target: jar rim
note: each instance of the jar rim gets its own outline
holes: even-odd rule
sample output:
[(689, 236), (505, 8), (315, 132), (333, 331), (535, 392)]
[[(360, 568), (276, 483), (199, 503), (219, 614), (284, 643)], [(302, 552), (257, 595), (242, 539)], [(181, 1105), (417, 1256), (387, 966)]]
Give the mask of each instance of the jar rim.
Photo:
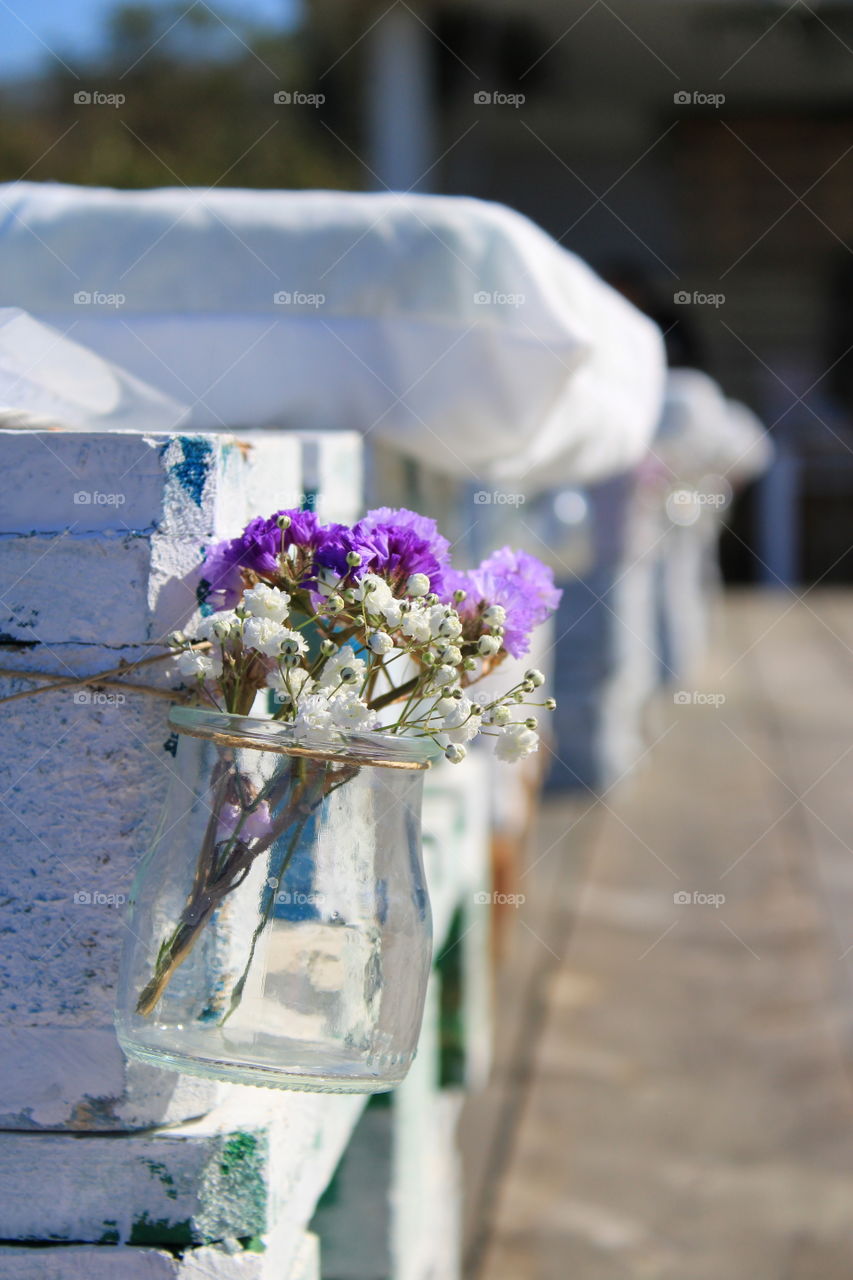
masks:
[(324, 733), (312, 732), (309, 736), (297, 735), (292, 725), (266, 718), (177, 705), (170, 709), (169, 722), (178, 734), (206, 739), (241, 749), (265, 750), (288, 755), (325, 760), (351, 760), (361, 765), (424, 771), (442, 751), (432, 738), (396, 735), (374, 731), (351, 733), (336, 730)]

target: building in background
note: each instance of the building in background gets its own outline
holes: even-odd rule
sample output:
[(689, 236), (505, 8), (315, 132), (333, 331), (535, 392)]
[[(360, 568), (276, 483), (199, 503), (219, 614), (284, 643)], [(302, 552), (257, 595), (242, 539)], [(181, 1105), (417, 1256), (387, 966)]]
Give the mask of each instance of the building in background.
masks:
[(779, 5), (768, 0), (519, 0), (373, 3), (313, 0), (310, 10), (321, 78), (332, 101), (347, 101), (367, 186), (462, 193), (507, 203), (531, 217), (605, 273), (632, 268), (651, 279), (674, 328), (691, 327), (704, 365), (731, 394), (746, 401), (772, 429), (781, 459), (760, 493), (741, 508), (726, 546), (726, 566), (733, 577), (833, 582), (853, 577), (851, 495), (853, 491), (853, 76), (853, 6), (846, 2)]

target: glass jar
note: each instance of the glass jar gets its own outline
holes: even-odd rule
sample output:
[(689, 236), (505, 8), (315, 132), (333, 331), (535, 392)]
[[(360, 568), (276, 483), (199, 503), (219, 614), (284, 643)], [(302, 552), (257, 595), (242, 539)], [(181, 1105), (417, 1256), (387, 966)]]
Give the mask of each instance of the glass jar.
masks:
[(178, 1071), (241, 1083), (326, 1092), (382, 1092), (400, 1083), (416, 1052), (431, 958), (431, 915), (421, 859), (420, 812), (424, 771), (437, 750), (429, 740), (370, 733), (298, 740), (289, 726), (270, 720), (178, 707), (169, 714), (177, 739), (174, 775), (154, 844), (141, 866), (132, 889), (116, 1020), (119, 1039), (127, 1055)]

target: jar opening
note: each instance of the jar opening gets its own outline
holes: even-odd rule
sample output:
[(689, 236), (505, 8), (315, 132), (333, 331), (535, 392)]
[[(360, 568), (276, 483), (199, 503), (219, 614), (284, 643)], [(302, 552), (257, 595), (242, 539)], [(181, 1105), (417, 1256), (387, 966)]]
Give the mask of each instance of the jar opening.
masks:
[(169, 721), (176, 732), (183, 735), (207, 739), (240, 749), (264, 750), (289, 755), (332, 760), (349, 758), (362, 765), (403, 769), (426, 770), (442, 750), (431, 738), (398, 736), (377, 731), (350, 734), (340, 731), (326, 733), (298, 734), (292, 725), (268, 719), (190, 707), (175, 706), (170, 710)]

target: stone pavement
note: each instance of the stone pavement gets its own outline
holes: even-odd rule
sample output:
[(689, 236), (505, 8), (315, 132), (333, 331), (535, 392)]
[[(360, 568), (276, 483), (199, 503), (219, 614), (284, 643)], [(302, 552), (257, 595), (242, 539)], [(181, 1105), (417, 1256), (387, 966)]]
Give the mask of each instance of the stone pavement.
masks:
[(849, 968), (853, 955), (853, 594), (814, 592), (799, 605), (790, 594), (744, 593), (729, 599), (713, 660), (682, 702), (666, 697), (655, 709), (651, 737), (660, 739), (638, 776), (614, 789), (593, 809), (588, 802), (549, 802), (515, 932), (517, 945), (499, 992), (499, 1014), (504, 1003), (498, 1071), (488, 1099), (475, 1100), (469, 1127), (488, 1106), (502, 1118), (472, 1178), (475, 1215), (471, 1275), (484, 1280), (845, 1280), (853, 1276), (853, 993)]

